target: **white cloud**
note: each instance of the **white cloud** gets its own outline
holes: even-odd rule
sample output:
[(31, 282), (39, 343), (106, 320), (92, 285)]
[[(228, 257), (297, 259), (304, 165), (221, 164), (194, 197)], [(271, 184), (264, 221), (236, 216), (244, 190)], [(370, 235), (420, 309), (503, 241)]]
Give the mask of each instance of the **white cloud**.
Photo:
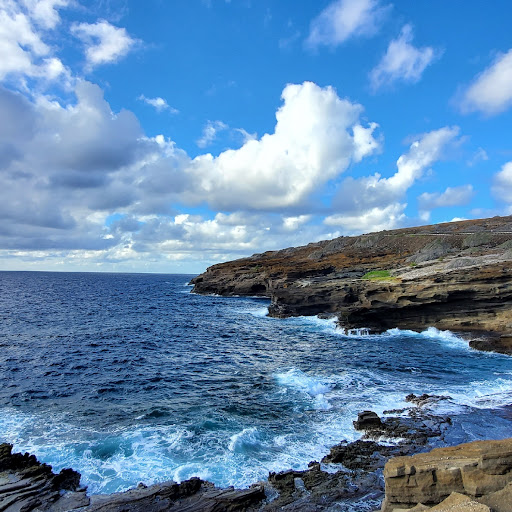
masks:
[(333, 46), (337, 46), (354, 37), (369, 36), (374, 35), (377, 31), (382, 20), (391, 6), (381, 7), (379, 0), (337, 0), (332, 2), (312, 21), (309, 35), (306, 41), (307, 45), (314, 48), (322, 45)]
[(23, 2), (34, 21), (44, 29), (53, 29), (60, 23), (60, 17), (58, 12), (58, 8), (65, 7), (70, 4), (70, 0), (23, 0)]
[(125, 28), (115, 27), (103, 19), (93, 24), (83, 23), (76, 23), (71, 26), (71, 32), (86, 46), (85, 53), (88, 67), (92, 68), (100, 65), (118, 61), (129, 53), (137, 41), (129, 36)]
[(512, 204), (512, 162), (508, 162), (503, 165), (501, 170), (493, 176), (492, 194), (498, 199), (507, 203)]
[(240, 128), (235, 128), (234, 130), (242, 136), (243, 142), (244, 143), (248, 142), (248, 141), (257, 139), (257, 133), (250, 133), (245, 130), (246, 129)]
[(160, 97), (152, 98), (148, 98), (141, 94), (138, 98), (140, 100), (156, 109), (159, 113), (166, 110), (173, 114), (178, 114), (179, 112), (178, 110), (172, 107), (168, 104), (166, 100)]
[(406, 206), (403, 200), (407, 191), (422, 175), (425, 170), (436, 161), (443, 157), (443, 150), (455, 140), (459, 132), (458, 127), (445, 127), (425, 134), (411, 144), (408, 152), (400, 156), (397, 162), (397, 171), (390, 178), (382, 178), (379, 173), (358, 179), (347, 178), (341, 185), (334, 202), (334, 209), (340, 212), (325, 218), (326, 225), (339, 225), (351, 231), (374, 230), (384, 225), (388, 229), (396, 225), (405, 218), (403, 212)]
[(408, 83), (415, 83), (419, 81), (424, 71), (438, 56), (432, 47), (415, 48), (412, 44), (413, 36), (412, 27), (405, 24), (398, 38), (391, 41), (386, 52), (376, 67), (371, 71), (370, 76), (371, 87), (374, 91), (382, 87), (391, 85), (396, 82), (401, 81)]
[(431, 211), (437, 208), (443, 207), (460, 206), (468, 204), (474, 195), (473, 186), (469, 184), (455, 187), (447, 187), (445, 191), (441, 193), (437, 192), (433, 193), (423, 193), (418, 198), (418, 206), (420, 218), (423, 220), (429, 220)]
[(486, 161), (489, 160), (488, 154), (487, 153), (483, 148), (479, 147), (478, 149), (467, 162), (467, 165), (471, 167), (482, 161)]
[(218, 120), (214, 121), (209, 120), (204, 127), (202, 135), (196, 142), (200, 148), (204, 148), (214, 142), (219, 132), (229, 129), (228, 125), (223, 122)]
[(498, 55), (494, 62), (479, 75), (474, 80), (472, 84), (464, 91), (460, 104), (462, 111), (466, 113), (468, 112), (479, 111), (489, 116), (498, 114), (506, 110), (512, 106), (512, 48), (507, 53)]
[(283, 228), (287, 231), (295, 231), (310, 220), (312, 216), (303, 214), (298, 216), (286, 217), (283, 218)]
[(45, 69), (49, 62), (55, 71), (55, 62), (48, 59), (50, 48), (42, 39), (40, 34), (34, 29), (29, 15), (21, 10), (20, 6), (15, 2), (7, 0), (0, 3), (0, 80), (11, 74), (17, 75), (38, 76), (46, 76)]
[(370, 232), (379, 231), (396, 228), (407, 218), (403, 212), (407, 204), (393, 203), (383, 207), (375, 207), (369, 208), (355, 215), (349, 214), (337, 214), (326, 217), (324, 222), (326, 225), (335, 226), (343, 228), (345, 232), (356, 234), (360, 234), (364, 232)]
[(250, 140), (237, 150), (227, 150), (217, 157), (207, 154), (195, 158), (187, 172), (194, 176), (196, 184), (195, 193), (199, 200), (207, 200), (211, 207), (222, 210), (235, 210), (239, 208), (266, 210), (283, 210), (301, 205), (314, 192), (346, 170), (351, 162), (360, 160), (378, 149), (381, 145), (371, 136), (377, 125), (373, 123), (367, 128), (362, 127), (359, 120), (362, 110), (361, 106), (340, 98), (332, 87), (322, 88), (311, 82), (296, 85), (287, 85), (282, 94), (283, 104), (276, 113), (277, 122), (273, 133), (264, 135), (258, 140)]

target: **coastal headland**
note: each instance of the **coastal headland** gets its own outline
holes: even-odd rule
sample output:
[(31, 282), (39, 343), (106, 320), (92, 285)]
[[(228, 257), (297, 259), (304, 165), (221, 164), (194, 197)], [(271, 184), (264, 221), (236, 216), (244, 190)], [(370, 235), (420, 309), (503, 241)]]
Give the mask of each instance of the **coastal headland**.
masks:
[[(177, 484), (171, 481), (148, 486), (142, 484), (126, 492), (107, 495), (89, 495), (80, 482), (80, 474), (69, 468), (57, 473), (30, 454), (14, 453), (11, 444), (0, 444), (0, 511), (96, 512), (157, 512), (169, 510), (185, 512), (262, 511), (310, 512), (333, 510), (401, 512), (473, 510), (477, 512), (510, 512), (512, 500), (512, 439), (485, 440), (448, 447), (452, 419), (436, 406), (451, 399), (445, 396), (409, 394), (405, 399), (409, 406), (402, 409), (384, 411), (380, 417), (373, 411), (360, 411), (353, 427), (361, 433), (361, 438), (351, 443), (342, 441), (319, 461), (311, 461), (307, 469), (270, 473), (267, 479), (246, 489), (218, 488), (211, 483), (195, 477)], [(512, 220), (511, 216), (433, 225), (347, 237), (261, 254), (213, 266), (192, 280), (195, 293), (268, 297), (271, 301), (268, 314), (275, 317), (311, 315), (336, 316), (340, 329), (366, 329), (373, 332), (381, 332), (391, 328), (422, 330), (431, 326), (464, 334), (474, 348), (512, 354)], [(510, 418), (509, 407), (502, 407), (498, 414)]]
[(512, 347), (512, 216), (445, 223), (372, 233), (317, 242), (302, 246), (267, 252), (249, 257), (214, 265), (191, 281), (195, 293), (228, 296), (259, 296), (271, 298), (269, 315), (275, 317), (318, 315), (336, 316), (341, 329), (365, 329), (378, 333), (394, 327), (421, 331), (430, 326), (463, 334), (474, 348), (511, 354)]

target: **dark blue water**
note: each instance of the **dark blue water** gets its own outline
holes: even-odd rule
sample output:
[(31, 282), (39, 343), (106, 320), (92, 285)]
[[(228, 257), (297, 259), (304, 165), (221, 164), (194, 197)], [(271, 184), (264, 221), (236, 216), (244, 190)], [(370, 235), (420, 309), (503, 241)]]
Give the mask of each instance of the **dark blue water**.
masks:
[(321, 458), (335, 442), (358, 439), (351, 422), (362, 409), (384, 410), (405, 406), (404, 397), (410, 393), (448, 394), (453, 398), (438, 411), (451, 414), (454, 424), (448, 440), (454, 442), (510, 436), (512, 424), (504, 415), (494, 410), (512, 402), (512, 358), (469, 350), (467, 343), (451, 334), (430, 329), (420, 334), (395, 330), (379, 336), (345, 335), (336, 329), (333, 322), (311, 318), (279, 320), (265, 317), (268, 302), (262, 299), (207, 297), (190, 294), (189, 275), (0, 272), (0, 441), (14, 442), (16, 450), (29, 451), (58, 469), (71, 466), (81, 472), (91, 492), (113, 492), (139, 484), (174, 479), (179, 481), (197, 475), (221, 485), (246, 486), (274, 471), (290, 468), (305, 468), (310, 460)]

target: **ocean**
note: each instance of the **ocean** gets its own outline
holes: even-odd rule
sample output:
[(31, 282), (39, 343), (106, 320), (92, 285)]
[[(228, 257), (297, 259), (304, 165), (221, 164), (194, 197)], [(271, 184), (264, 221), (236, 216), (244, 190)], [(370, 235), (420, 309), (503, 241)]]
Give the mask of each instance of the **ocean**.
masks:
[(12, 442), (16, 451), (29, 452), (58, 470), (68, 466), (80, 472), (91, 493), (111, 493), (135, 486), (140, 482), (150, 484), (171, 479), (179, 482), (195, 475), (221, 486), (245, 487), (268, 476), (269, 471), (306, 468), (309, 461), (321, 459), (333, 444), (360, 438), (352, 424), (359, 411), (370, 409), (379, 412), (409, 406), (404, 397), (410, 393), (448, 395), (451, 399), (439, 402), (434, 412), (451, 415), (452, 425), (444, 442), (453, 443), (510, 436), (512, 420), (506, 406), (512, 403), (512, 359), (507, 356), (470, 350), (467, 342), (453, 334), (430, 328), (421, 333), (393, 329), (379, 336), (337, 329), (334, 321), (308, 317), (274, 319), (266, 316), (269, 301), (261, 298), (202, 296), (191, 294), (190, 275), (80, 273), (0, 272), (0, 442)]

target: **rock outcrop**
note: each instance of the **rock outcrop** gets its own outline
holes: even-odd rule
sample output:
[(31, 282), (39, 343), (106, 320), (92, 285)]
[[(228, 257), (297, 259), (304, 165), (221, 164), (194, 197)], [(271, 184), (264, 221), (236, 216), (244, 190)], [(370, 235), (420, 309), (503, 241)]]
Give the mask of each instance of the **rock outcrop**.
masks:
[(393, 458), (386, 463), (384, 471), (386, 497), (382, 505), (382, 512), (413, 510), (453, 511), (462, 510), (505, 512), (512, 510), (512, 438), (495, 441), (479, 441), (446, 448), (438, 448), (426, 453), (410, 456)]
[(429, 326), (472, 334), (474, 348), (512, 353), (512, 216), (449, 223), (368, 234), (354, 237), (342, 237), (305, 246), (266, 253), (212, 266), (191, 281), (195, 293), (227, 295), (265, 296), (271, 299), (269, 315), (279, 317), (325, 314), (337, 315), (341, 328), (351, 329), (366, 328), (377, 333), (395, 327), (420, 331)]
[(257, 510), (265, 496), (263, 485), (257, 484), (245, 490), (236, 490), (232, 488), (220, 489), (208, 482), (195, 478), (180, 483), (170, 482), (148, 486), (141, 484), (136, 488), (123, 493), (88, 496), (85, 488), (80, 488), (80, 474), (70, 469), (64, 469), (58, 474), (53, 473), (51, 466), (39, 462), (34, 455), (16, 453), (12, 454), (12, 444), (0, 444), (0, 512), (121, 512), (163, 512), (171, 509), (176, 512), (232, 512)]

